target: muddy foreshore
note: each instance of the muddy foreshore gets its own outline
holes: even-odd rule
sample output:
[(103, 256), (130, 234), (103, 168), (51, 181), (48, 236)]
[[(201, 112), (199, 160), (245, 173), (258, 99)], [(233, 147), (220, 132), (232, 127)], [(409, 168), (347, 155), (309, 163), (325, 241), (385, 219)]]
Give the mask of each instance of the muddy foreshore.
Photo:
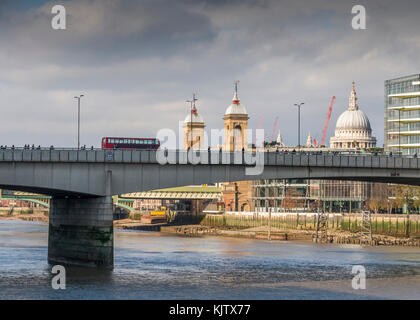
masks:
[[(287, 229), (271, 228), (270, 237), (267, 227), (259, 227), (242, 229), (232, 228), (220, 228), (198, 225), (173, 225), (165, 223), (157, 224), (142, 224), (137, 220), (126, 219), (114, 221), (114, 227), (118, 229), (138, 231), (151, 231), (177, 235), (187, 237), (216, 236), (244, 238), (264, 240), (291, 241), (316, 241), (316, 231)], [(370, 244), (369, 239), (361, 239), (359, 235), (345, 231), (330, 231), (323, 239), (319, 236), (318, 242), (341, 244)], [(420, 247), (420, 238), (412, 238), (396, 237), (374, 234), (372, 245), (399, 246), (409, 246)], [(34, 213), (30, 214), (0, 215), (0, 220), (13, 220), (30, 221), (48, 223), (48, 216), (43, 213)]]
[[(199, 225), (170, 225), (166, 224), (154, 225), (145, 225), (133, 222), (124, 222), (126, 223), (115, 224), (115, 227), (128, 230), (155, 231), (187, 237), (216, 236), (232, 237), (267, 240), (294, 241), (311, 241), (316, 242), (317, 240), (315, 231), (286, 229), (271, 228), (270, 237), (267, 227), (259, 227), (243, 229), (227, 228), (218, 228)], [(344, 231), (332, 231), (327, 233), (327, 237), (321, 238), (320, 234), (317, 242), (343, 244), (358, 244), (394, 246), (409, 246), (420, 247), (420, 239), (396, 237), (374, 234), (372, 238), (372, 244), (369, 239), (361, 238), (359, 234), (352, 233)]]
[(48, 216), (47, 216), (42, 213), (34, 213), (32, 214), (28, 214), (8, 215), (0, 215), (0, 220), (12, 220), (31, 221), (48, 223), (49, 219)]

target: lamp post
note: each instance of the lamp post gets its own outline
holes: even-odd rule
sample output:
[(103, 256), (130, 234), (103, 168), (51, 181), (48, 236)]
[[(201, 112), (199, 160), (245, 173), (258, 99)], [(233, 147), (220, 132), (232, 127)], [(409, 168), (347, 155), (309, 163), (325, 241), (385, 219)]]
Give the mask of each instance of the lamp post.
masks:
[(82, 97), (84, 97), (83, 93), (82, 95), (73, 97), (78, 100), (78, 139), (77, 148), (80, 149), (80, 101)]
[(303, 102), (298, 104), (293, 104), (298, 107), (298, 148), (300, 148), (300, 110), (301, 106), (305, 103)]

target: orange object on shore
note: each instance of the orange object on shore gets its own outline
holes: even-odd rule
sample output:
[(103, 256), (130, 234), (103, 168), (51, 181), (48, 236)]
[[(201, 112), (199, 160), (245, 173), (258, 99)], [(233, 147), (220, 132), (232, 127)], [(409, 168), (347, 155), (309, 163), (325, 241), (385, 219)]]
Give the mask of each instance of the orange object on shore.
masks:
[(141, 218), (141, 223), (150, 224), (159, 223), (163, 223), (167, 221), (166, 216), (158, 215), (159, 216), (153, 215), (155, 216), (148, 214), (150, 215), (143, 215)]

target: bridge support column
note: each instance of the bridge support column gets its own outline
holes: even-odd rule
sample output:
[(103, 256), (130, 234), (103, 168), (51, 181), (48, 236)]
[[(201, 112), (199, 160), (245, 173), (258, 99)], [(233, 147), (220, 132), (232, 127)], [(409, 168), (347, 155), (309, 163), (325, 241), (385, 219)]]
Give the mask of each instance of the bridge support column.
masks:
[(109, 170), (106, 174), (106, 179), (105, 183), (106, 191), (106, 196), (93, 198), (55, 197), (51, 198), (50, 211), (48, 249), (48, 262), (51, 264), (61, 264), (96, 267), (113, 268), (113, 251), (114, 247), (113, 226), (113, 203), (111, 187), (112, 172)]
[(53, 197), (51, 201), (50, 212), (48, 250), (48, 262), (51, 264), (60, 264), (112, 268), (113, 266), (113, 206), (112, 197), (108, 196), (106, 197), (90, 198), (61, 198)]

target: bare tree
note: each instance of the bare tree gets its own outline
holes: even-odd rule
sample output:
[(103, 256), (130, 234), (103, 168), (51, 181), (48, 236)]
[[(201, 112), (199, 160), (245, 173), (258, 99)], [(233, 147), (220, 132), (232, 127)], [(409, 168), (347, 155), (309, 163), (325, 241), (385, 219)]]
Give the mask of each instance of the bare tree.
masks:
[(282, 206), (285, 211), (290, 211), (291, 209), (295, 209), (304, 205), (304, 199), (300, 193), (298, 192), (296, 188), (288, 188), (282, 202)]
[(386, 210), (388, 206), (389, 189), (389, 185), (384, 183), (376, 183), (372, 185), (371, 196), (367, 203), (368, 208), (373, 211), (377, 214), (379, 210)]

